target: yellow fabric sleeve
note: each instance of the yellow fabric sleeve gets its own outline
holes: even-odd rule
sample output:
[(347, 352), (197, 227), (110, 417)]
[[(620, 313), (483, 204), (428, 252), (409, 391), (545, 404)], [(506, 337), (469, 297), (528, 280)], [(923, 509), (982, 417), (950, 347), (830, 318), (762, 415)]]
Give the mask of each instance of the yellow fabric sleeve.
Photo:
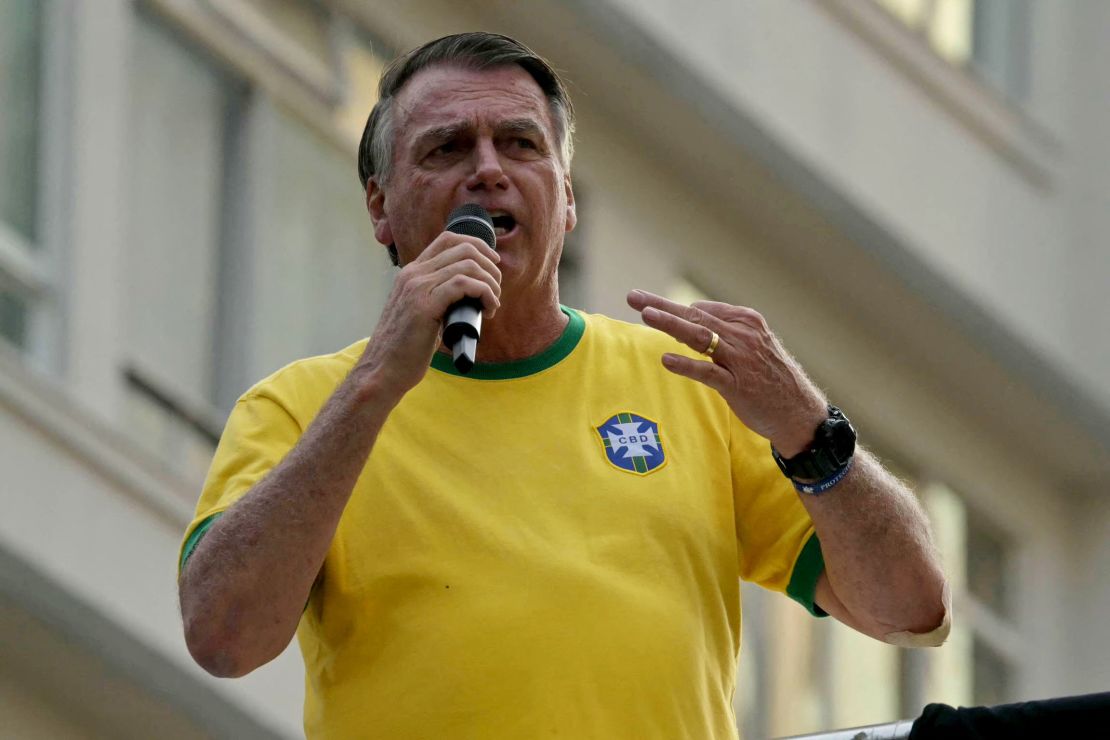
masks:
[(741, 579), (787, 594), (816, 616), (827, 616), (814, 602), (817, 579), (825, 566), (812, 521), (789, 480), (784, 477), (772, 458), (768, 442), (744, 426), (734, 415), (730, 414), (730, 448), (732, 457), (735, 518), (738, 549), (738, 568)]
[(178, 560), (179, 568), (184, 566), (186, 544), (194, 546), (198, 540), (189, 541), (195, 529), (229, 508), (279, 463), (298, 441), (302, 433), (301, 427), (281, 403), (263, 391), (252, 390), (239, 399), (229, 417), (212, 462), (193, 518), (184, 534)]

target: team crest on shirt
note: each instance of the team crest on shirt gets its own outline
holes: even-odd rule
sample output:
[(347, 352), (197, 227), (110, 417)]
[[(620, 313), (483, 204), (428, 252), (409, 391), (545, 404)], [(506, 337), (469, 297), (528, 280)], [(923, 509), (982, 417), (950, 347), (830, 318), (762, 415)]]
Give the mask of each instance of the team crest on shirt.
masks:
[(666, 460), (658, 423), (635, 413), (627, 412), (619, 412), (595, 428), (601, 440), (606, 457), (611, 464), (622, 470), (641, 475), (646, 475), (662, 467)]

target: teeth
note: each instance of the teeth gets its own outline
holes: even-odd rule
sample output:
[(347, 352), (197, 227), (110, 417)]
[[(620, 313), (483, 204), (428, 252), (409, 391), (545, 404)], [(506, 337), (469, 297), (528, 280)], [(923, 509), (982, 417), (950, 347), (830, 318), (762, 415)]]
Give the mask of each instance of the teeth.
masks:
[(507, 233), (507, 229), (499, 226), (494, 228), (495, 234), (497, 236), (502, 236)]

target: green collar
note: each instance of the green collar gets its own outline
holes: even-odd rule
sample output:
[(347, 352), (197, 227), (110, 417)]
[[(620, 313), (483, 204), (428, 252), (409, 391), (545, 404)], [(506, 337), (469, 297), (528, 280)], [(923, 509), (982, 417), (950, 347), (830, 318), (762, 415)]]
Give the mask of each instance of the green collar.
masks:
[(478, 380), (503, 380), (520, 378), (540, 372), (555, 365), (569, 355), (577, 345), (585, 330), (585, 321), (577, 311), (560, 305), (561, 311), (568, 316), (569, 320), (561, 336), (550, 346), (538, 354), (528, 358), (501, 363), (487, 363), (477, 362), (468, 374), (463, 375), (454, 367), (450, 355), (437, 351), (432, 358), (431, 367), (447, 374)]

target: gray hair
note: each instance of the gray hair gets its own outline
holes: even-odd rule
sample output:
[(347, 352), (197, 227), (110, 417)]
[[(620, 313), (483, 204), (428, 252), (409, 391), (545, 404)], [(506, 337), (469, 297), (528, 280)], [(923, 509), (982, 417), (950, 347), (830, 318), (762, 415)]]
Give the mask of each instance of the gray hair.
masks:
[(380, 183), (388, 179), (392, 163), (394, 130), (393, 100), (412, 76), (421, 70), (437, 64), (451, 64), (477, 70), (483, 70), (516, 64), (529, 73), (539, 86), (547, 99), (559, 142), (559, 152), (563, 166), (569, 168), (573, 153), (574, 111), (565, 85), (553, 68), (541, 57), (520, 42), (504, 35), (482, 32), (470, 32), (443, 37), (427, 43), (394, 60), (383, 73), (379, 86), (379, 98), (369, 116), (361, 138), (358, 156), (358, 174), (363, 187), (367, 188), (370, 177), (377, 176)]

